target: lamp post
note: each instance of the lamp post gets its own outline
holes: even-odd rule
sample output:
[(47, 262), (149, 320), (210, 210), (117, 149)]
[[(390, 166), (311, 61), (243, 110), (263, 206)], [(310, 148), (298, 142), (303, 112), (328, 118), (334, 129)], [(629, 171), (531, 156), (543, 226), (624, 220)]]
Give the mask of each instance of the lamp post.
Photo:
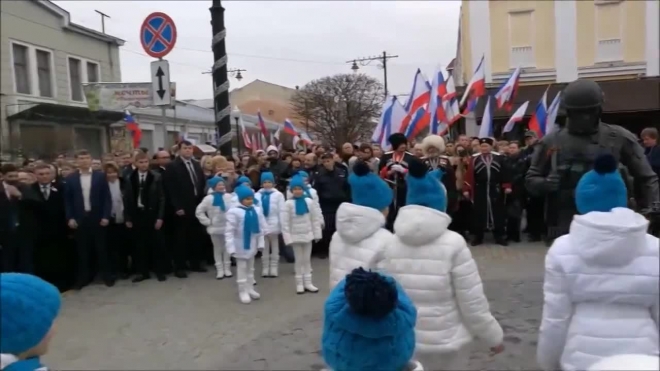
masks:
[(241, 112), (236, 105), (232, 111), (232, 116), (234, 117), (235, 123), (235, 128), (237, 144), (237, 156), (241, 157), (240, 156), (241, 142), (240, 142), (242, 135), (240, 132), (239, 128), (239, 124), (241, 113)]
[[(229, 88), (227, 64), (226, 41), (225, 43), (226, 31), (224, 17), (224, 13), (225, 9), (221, 6), (221, 0), (212, 0), (212, 7), (210, 7), (212, 31), (213, 35), (212, 42), (212, 47), (214, 62), (212, 70), (213, 78), (215, 118), (215, 122), (219, 138), (222, 138), (226, 135), (231, 135), (231, 124), (230, 113), (231, 109), (229, 101)], [(219, 146), (220, 153), (228, 158), (233, 155), (231, 140)]]
[(386, 98), (388, 95), (388, 91), (387, 68), (387, 60), (394, 58), (398, 58), (398, 55), (388, 55), (385, 51), (379, 56), (369, 57), (354, 59), (345, 63), (351, 63), (351, 70), (356, 73), (358, 72), (359, 68), (358, 63), (363, 66), (369, 65), (372, 61), (377, 61), (381, 63), (379, 67), (383, 68), (384, 76), (384, 93)]

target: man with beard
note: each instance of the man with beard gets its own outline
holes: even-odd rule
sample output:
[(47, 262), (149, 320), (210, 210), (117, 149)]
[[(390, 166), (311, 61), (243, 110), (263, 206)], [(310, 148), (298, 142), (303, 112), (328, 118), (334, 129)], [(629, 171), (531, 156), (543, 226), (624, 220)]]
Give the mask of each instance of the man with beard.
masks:
[(405, 205), (407, 188), (405, 180), (409, 163), (414, 159), (413, 155), (406, 151), (407, 147), (407, 139), (403, 133), (394, 133), (388, 139), (393, 151), (385, 152), (379, 162), (379, 175), (388, 182), (394, 193), (394, 198), (388, 212), (386, 226), (388, 230), (393, 231), (393, 225), (399, 209)]
[(547, 216), (549, 242), (558, 237), (567, 234), (573, 217), (577, 213), (574, 196), (574, 191), (579, 180), (585, 173), (591, 170), (596, 157), (605, 153), (611, 154), (626, 167), (643, 194), (641, 209), (642, 214), (648, 213), (649, 207), (659, 200), (658, 178), (645, 158), (643, 150), (634, 135), (622, 127), (603, 123), (600, 119), (603, 111), (604, 95), (598, 84), (590, 80), (578, 80), (569, 84), (562, 92), (561, 103), (566, 112), (568, 120), (565, 127), (556, 129), (542, 139), (538, 146), (534, 149), (530, 168), (526, 176), (526, 186), (528, 191), (536, 195), (547, 195), (549, 208), (556, 208), (556, 214)]
[(490, 138), (480, 138), (480, 153), (473, 154), (466, 173), (465, 182), (468, 190), (463, 193), (466, 198), (471, 196), (474, 204), (473, 219), (473, 235), (472, 246), (482, 245), (485, 232), (489, 230), (493, 232), (497, 245), (508, 246), (505, 236), (505, 196), (511, 193), (510, 178), (506, 168), (504, 156), (492, 151), (495, 141)]
[(522, 215), (526, 199), (525, 182), (524, 178), (527, 169), (527, 165), (520, 149), (520, 144), (516, 141), (511, 141), (508, 146), (508, 155), (505, 160), (511, 179), (511, 194), (506, 197), (506, 220), (507, 218), (506, 232), (508, 241), (517, 242), (521, 241), (520, 231)]
[(441, 180), (447, 192), (447, 198), (448, 202), (447, 209), (447, 213), (451, 215), (456, 209), (458, 197), (455, 174), (449, 158), (444, 155), (446, 149), (444, 140), (441, 136), (435, 135), (429, 135), (424, 138), (420, 145), (423, 152), (423, 161), (431, 171), (439, 168), (443, 171), (444, 175)]
[(286, 191), (286, 183), (283, 176), (288, 167), (288, 165), (284, 161), (279, 158), (279, 150), (273, 145), (267, 146), (266, 153), (267, 157), (266, 160), (267, 164), (262, 171), (269, 171), (274, 175), (276, 187), (280, 192)]

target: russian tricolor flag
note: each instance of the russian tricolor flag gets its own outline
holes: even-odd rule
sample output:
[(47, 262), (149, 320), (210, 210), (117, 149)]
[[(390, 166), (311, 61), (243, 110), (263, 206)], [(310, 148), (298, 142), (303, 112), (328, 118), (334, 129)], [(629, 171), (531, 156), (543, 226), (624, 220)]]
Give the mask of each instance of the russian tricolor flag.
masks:
[(283, 131), (288, 134), (295, 137), (299, 135), (298, 131), (289, 119), (285, 119), (284, 125), (283, 127)]
[(483, 115), (479, 132), (479, 138), (493, 138), (494, 134), (493, 123), (494, 107), (491, 103), (491, 96), (486, 96), (487, 101), (485, 109)]
[(462, 106), (468, 98), (475, 100), (480, 97), (486, 95), (485, 80), (485, 56), (482, 57), (469, 83), (461, 100), (460, 105)]
[(441, 70), (439, 70), (434, 74), (431, 86), (431, 96), (428, 110), (430, 117), (430, 129), (429, 133), (432, 134), (443, 135), (441, 134), (448, 126), (448, 122), (446, 112), (442, 102), (442, 98), (447, 95), (447, 91), (443, 74)]
[(133, 117), (131, 113), (127, 110), (125, 110), (124, 115), (124, 121), (126, 125), (126, 129), (130, 132), (132, 136), (133, 148), (139, 148), (141, 140), (142, 132), (138, 124)]
[[(422, 74), (420, 69), (418, 69), (415, 75), (414, 81), (411, 93), (407, 102), (404, 108), (407, 114), (403, 121), (402, 126), (403, 132), (407, 131), (408, 126), (420, 107), (425, 107), (429, 104), (431, 93), (431, 88), (426, 77)], [(426, 122), (421, 122), (417, 124), (423, 126), (428, 125), (428, 117)]]
[(424, 128), (425, 117), (428, 117), (427, 111), (424, 107), (420, 107), (414, 114), (408, 126), (405, 131), (404, 135), (409, 139), (415, 138)]
[(538, 138), (542, 138), (545, 134), (546, 130), (546, 123), (548, 110), (547, 107), (547, 94), (548, 90), (547, 88), (537, 105), (535, 111), (530, 120), (528, 124), (528, 128), (536, 133)]
[(555, 121), (557, 117), (560, 104), (560, 100), (561, 90), (553, 100), (549, 107), (545, 127), (545, 135), (546, 135), (553, 131), (557, 126)]
[(373, 133), (371, 139), (373, 143), (377, 143), (384, 149), (388, 148), (389, 145), (388, 140), (390, 135), (394, 133), (400, 132), (403, 119), (406, 117), (405, 109), (401, 103), (398, 100), (396, 96), (390, 96), (384, 103), (380, 120)]
[(266, 125), (262, 117), (260, 110), (259, 109), (257, 114), (258, 122), (258, 126), (260, 130), (264, 137), (268, 137), (269, 136), (268, 131), (266, 127)]

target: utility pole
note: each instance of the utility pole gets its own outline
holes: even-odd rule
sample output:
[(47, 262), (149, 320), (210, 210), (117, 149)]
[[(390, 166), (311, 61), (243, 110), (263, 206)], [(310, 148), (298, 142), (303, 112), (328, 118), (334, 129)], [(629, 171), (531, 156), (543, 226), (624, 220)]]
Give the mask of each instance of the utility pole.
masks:
[(359, 69), (358, 63), (363, 66), (367, 65), (374, 61), (378, 61), (381, 63), (380, 66), (383, 70), (384, 74), (384, 93), (386, 98), (388, 95), (388, 91), (387, 68), (387, 62), (389, 59), (398, 58), (398, 55), (388, 55), (385, 50), (380, 56), (368, 57), (360, 58), (345, 62), (348, 63), (352, 63), (351, 69), (356, 73)]
[(102, 25), (102, 33), (106, 34), (105, 33), (105, 18), (111, 19), (109, 18), (112, 18), (108, 15), (100, 11), (96, 10), (94, 11), (101, 15)]
[[(215, 122), (217, 130), (219, 143), (222, 143), (219, 149), (222, 155), (229, 158), (233, 155), (231, 137), (232, 135), (230, 114), (231, 110), (229, 102), (229, 88), (227, 64), (226, 41), (225, 43), (226, 31), (224, 19), (224, 13), (225, 9), (221, 6), (221, 0), (212, 0), (212, 7), (210, 7), (212, 31), (213, 35), (212, 42), (212, 49), (214, 58), (214, 62), (212, 70), (214, 87)], [(229, 140), (225, 137), (229, 135)]]

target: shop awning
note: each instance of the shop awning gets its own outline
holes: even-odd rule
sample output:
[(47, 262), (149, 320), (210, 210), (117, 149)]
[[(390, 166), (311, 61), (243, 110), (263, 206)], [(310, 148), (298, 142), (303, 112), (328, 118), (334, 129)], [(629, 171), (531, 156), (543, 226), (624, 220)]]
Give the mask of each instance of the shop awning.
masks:
[(8, 117), (8, 121), (17, 120), (51, 121), (59, 123), (80, 124), (87, 124), (108, 125), (114, 123), (123, 119), (123, 113), (114, 111), (90, 111), (88, 108), (48, 103), (38, 103), (33, 106)]

